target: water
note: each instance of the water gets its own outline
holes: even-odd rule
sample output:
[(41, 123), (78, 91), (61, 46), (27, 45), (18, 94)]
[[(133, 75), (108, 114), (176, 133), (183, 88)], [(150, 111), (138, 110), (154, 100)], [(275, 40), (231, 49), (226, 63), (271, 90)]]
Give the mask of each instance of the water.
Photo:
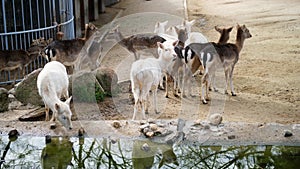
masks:
[(20, 137), (15, 140), (4, 136), (0, 137), (1, 168), (59, 168), (63, 169), (82, 168), (162, 168), (166, 169), (175, 168), (237, 168), (241, 168), (245, 169), (250, 168), (271, 168), (288, 169), (299, 168), (300, 164), (300, 147), (267, 145), (253, 146), (202, 146), (198, 144), (187, 144), (171, 145), (156, 143), (145, 140), (124, 140), (126, 139), (113, 140), (105, 138), (86, 138), (82, 139), (76, 138), (51, 137), (51, 142), (43, 137)]

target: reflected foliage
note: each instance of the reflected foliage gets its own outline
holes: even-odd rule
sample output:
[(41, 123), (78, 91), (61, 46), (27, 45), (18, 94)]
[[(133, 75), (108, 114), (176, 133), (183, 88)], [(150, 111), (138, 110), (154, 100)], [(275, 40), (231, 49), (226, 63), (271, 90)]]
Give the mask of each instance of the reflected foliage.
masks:
[(133, 168), (137, 169), (158, 168), (168, 169), (173, 168), (221, 168), (241, 168), (245, 169), (250, 168), (299, 168), (300, 164), (300, 147), (278, 146), (202, 146), (197, 144), (189, 145), (185, 144), (175, 145), (171, 145), (159, 143), (155, 143), (148, 140), (113, 140), (105, 138), (60, 138), (52, 137), (50, 142), (42, 138), (18, 138), (15, 140), (11, 140), (6, 137), (0, 137), (1, 163), (1, 168), (53, 168), (57, 169), (86, 168)]
[(186, 145), (180, 145), (176, 151), (179, 152), (178, 157), (180, 162), (180, 166), (184, 168), (204, 168), (213, 169), (217, 168), (221, 169), (226, 168), (241, 168), (245, 169), (252, 168), (297, 168), (300, 164), (300, 147), (273, 146), (208, 146)]

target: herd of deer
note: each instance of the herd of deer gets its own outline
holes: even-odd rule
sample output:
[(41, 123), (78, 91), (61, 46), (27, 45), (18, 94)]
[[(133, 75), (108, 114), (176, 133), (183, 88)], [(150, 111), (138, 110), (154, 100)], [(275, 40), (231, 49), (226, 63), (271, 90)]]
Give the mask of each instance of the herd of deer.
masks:
[[(235, 96), (232, 80), (233, 69), (239, 58), (239, 54), (243, 46), (244, 40), (251, 37), (249, 30), (244, 26), (237, 25), (237, 35), (235, 44), (227, 43), (229, 39), (229, 35), (233, 27), (227, 28), (214, 27), (221, 35), (218, 43), (210, 42), (200, 33), (190, 31), (195, 21), (184, 21), (182, 25), (171, 27), (166, 30), (166, 26), (169, 22), (157, 22), (154, 31), (155, 34), (140, 34), (124, 37), (117, 27), (113, 29), (109, 32), (119, 44), (134, 54), (136, 61), (132, 64), (130, 73), (131, 87), (135, 102), (134, 108), (133, 121), (135, 118), (139, 106), (141, 106), (143, 119), (148, 110), (148, 106), (150, 91), (152, 91), (154, 100), (154, 109), (157, 114), (156, 98), (158, 86), (162, 84), (164, 76), (166, 83), (172, 78), (174, 82), (173, 93), (176, 97), (180, 91), (182, 97), (186, 97), (185, 88), (188, 90), (188, 95), (190, 95), (191, 85), (191, 79), (201, 67), (205, 68), (201, 83), (202, 92), (201, 97), (203, 104), (207, 104), (208, 96), (208, 92), (211, 82), (215, 91), (214, 79), (216, 68), (220, 66), (224, 68), (226, 83), (225, 93), (227, 93), (227, 84), (229, 78), (231, 90), (231, 94)], [(45, 66), (38, 76), (37, 83), (38, 91), (45, 104), (46, 110), (46, 120), (49, 120), (49, 107), (53, 113), (51, 121), (58, 119), (66, 128), (72, 129), (70, 103), (71, 97), (69, 97), (68, 88), (69, 84), (66, 67), (71, 67), (70, 72), (72, 72), (72, 68), (78, 60), (78, 55), (86, 42), (97, 29), (93, 24), (87, 24), (84, 37), (71, 40), (55, 40), (51, 42), (41, 39), (35, 41), (28, 50), (0, 51), (0, 72), (13, 70), (18, 68), (24, 72), (24, 68), (34, 59), (40, 54), (49, 61)], [(145, 59), (140, 59), (140, 51), (145, 51), (155, 56)], [(168, 84), (165, 84), (165, 96), (168, 97)], [(67, 100), (63, 103), (60, 99), (63, 97)]]
[[(231, 31), (234, 27), (224, 28), (214, 27), (221, 35), (218, 42), (208, 42), (206, 38), (200, 33), (196, 32), (191, 32), (191, 28), (195, 21), (184, 21), (182, 25), (171, 27), (167, 30), (165, 28), (168, 22), (165, 22), (157, 22), (154, 31), (157, 35), (155, 36), (163, 37), (163, 40), (151, 41), (141, 41), (146, 38), (142, 36), (133, 36), (136, 38), (127, 39), (130, 46), (125, 43), (122, 43), (128, 50), (133, 52), (136, 57), (136, 50), (134, 46), (132, 51), (132, 44), (141, 47), (155, 46), (157, 50), (158, 58), (149, 58), (135, 61), (132, 65), (130, 74), (131, 86), (135, 102), (134, 109), (133, 120), (134, 120), (139, 106), (141, 107), (143, 119), (148, 110), (148, 106), (150, 91), (152, 91), (154, 108), (155, 112), (158, 113), (156, 102), (157, 91), (158, 87), (161, 83), (164, 75), (166, 83), (168, 83), (168, 78), (172, 78), (174, 82), (173, 92), (176, 97), (179, 91), (181, 91), (181, 96), (186, 98), (185, 91), (186, 87), (188, 90), (188, 95), (190, 95), (191, 87), (191, 79), (201, 65), (204, 69), (204, 73), (201, 80), (201, 99), (203, 104), (207, 104), (209, 88), (212, 82), (214, 91), (216, 88), (214, 82), (216, 69), (220, 67), (224, 69), (226, 82), (225, 89), (225, 94), (227, 94), (227, 85), (229, 79), (232, 96), (236, 96), (233, 85), (232, 77), (235, 64), (238, 62), (240, 52), (243, 46), (245, 39), (252, 37), (245, 25), (237, 25), (237, 30), (236, 43), (227, 43)], [(166, 84), (165, 89), (166, 93), (165, 96), (168, 97), (168, 84)]]

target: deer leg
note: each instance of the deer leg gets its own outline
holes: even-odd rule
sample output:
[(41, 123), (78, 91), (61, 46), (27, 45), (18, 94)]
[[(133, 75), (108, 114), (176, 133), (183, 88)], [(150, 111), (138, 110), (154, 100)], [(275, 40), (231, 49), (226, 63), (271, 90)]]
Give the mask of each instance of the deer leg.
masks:
[(187, 74), (187, 70), (186, 69), (188, 68), (184, 67), (183, 76), (182, 84), (181, 95), (182, 98), (186, 98), (185, 89), (186, 83), (187, 77), (186, 79)]
[(45, 121), (49, 121), (49, 108), (46, 104), (45, 107), (45, 115), (46, 113)]
[(202, 78), (201, 81), (201, 90), (202, 88), (201, 99), (203, 104), (207, 104), (207, 102), (205, 98), (205, 88), (207, 84), (207, 73), (205, 73)]
[(136, 52), (134, 52), (135, 61), (138, 60), (139, 60), (139, 54)]
[(154, 109), (156, 114), (159, 114), (159, 111), (157, 109), (157, 88), (155, 88), (153, 94), (153, 95)]
[(51, 117), (50, 122), (55, 121), (57, 117), (57, 111), (56, 110), (52, 112), (53, 114), (52, 115), (52, 119)]
[(149, 109), (149, 103), (150, 105), (149, 100), (149, 92), (146, 97), (146, 101), (144, 101), (145, 109), (145, 114), (149, 114), (148, 107)]
[(231, 92), (232, 96), (236, 96), (236, 94), (234, 90), (233, 82), (232, 77), (233, 75), (234, 65), (233, 65), (230, 72), (229, 79), (230, 77), (230, 82)]
[(224, 93), (227, 94), (228, 94), (227, 90), (228, 84), (228, 80), (229, 70), (227, 69), (225, 69), (225, 86)]
[(165, 97), (168, 98), (168, 87), (169, 83), (168, 82), (168, 75), (165, 74), (165, 84), (166, 82), (165, 89)]
[[(142, 101), (140, 101), (140, 104), (142, 108), (142, 117), (144, 121), (146, 119), (145, 112), (145, 105), (147, 101), (147, 100), (142, 99)], [(148, 111), (148, 110), (147, 109), (147, 111)]]

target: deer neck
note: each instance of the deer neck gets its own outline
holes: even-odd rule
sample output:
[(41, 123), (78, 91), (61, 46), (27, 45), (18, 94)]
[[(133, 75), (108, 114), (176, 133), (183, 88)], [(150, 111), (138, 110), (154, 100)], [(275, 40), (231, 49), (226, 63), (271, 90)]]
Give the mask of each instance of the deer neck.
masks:
[(239, 52), (242, 50), (245, 39), (245, 37), (243, 35), (243, 31), (242, 30), (238, 30), (237, 33), (236, 41), (236, 45), (238, 49), (238, 53)]

